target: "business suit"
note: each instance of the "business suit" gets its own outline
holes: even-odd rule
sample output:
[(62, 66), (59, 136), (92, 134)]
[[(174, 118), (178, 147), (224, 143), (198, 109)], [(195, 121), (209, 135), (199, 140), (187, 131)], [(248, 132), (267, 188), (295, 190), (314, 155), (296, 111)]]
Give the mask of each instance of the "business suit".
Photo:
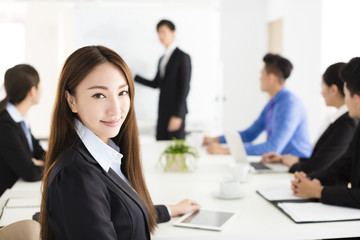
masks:
[[(310, 177), (318, 178), (324, 187), (321, 194), (321, 202), (328, 204), (352, 207), (356, 208), (360, 208), (360, 125), (359, 125), (349, 146), (345, 153), (341, 156), (339, 160), (329, 168), (323, 171), (319, 172), (315, 174), (310, 174)], [(351, 188), (348, 188), (348, 183), (351, 183)]]
[(345, 113), (329, 126), (321, 136), (317, 142), (310, 158), (300, 158), (300, 162), (293, 165), (289, 170), (290, 172), (301, 171), (308, 173), (322, 170), (327, 168), (337, 161), (345, 152), (354, 134), (356, 126), (357, 121), (353, 120), (348, 113)]
[[(174, 137), (181, 139), (185, 139), (185, 117), (188, 112), (186, 100), (190, 88), (191, 66), (191, 61), (190, 56), (182, 51), (178, 48), (175, 48), (166, 66), (164, 77), (161, 79), (160, 72), (160, 67), (161, 59), (159, 60), (157, 73), (155, 78), (152, 82), (137, 75), (135, 78), (136, 82), (155, 88), (160, 88), (160, 93), (158, 111), (157, 131), (156, 136), (157, 140), (170, 140)], [(179, 130), (174, 132), (168, 132), (168, 127), (169, 121), (172, 116), (175, 116), (182, 119), (182, 124)]]
[[(104, 171), (103, 169), (91, 155), (80, 140), (75, 146), (63, 155), (51, 171), (50, 179), (48, 183), (46, 208), (50, 227), (56, 239), (131, 239), (135, 240), (150, 239), (148, 216), (147, 210), (137, 193), (110, 168), (109, 172)], [(170, 217), (165, 206), (156, 206), (159, 222), (169, 221)]]
[(0, 114), (0, 196), (7, 188), (11, 188), (16, 181), (20, 178), (26, 181), (36, 181), (41, 179), (43, 168), (34, 165), (31, 158), (44, 159), (44, 151), (37, 140), (32, 135), (33, 153), (30, 149), (26, 136), (19, 123), (17, 123), (12, 119), (7, 110), (3, 110)]

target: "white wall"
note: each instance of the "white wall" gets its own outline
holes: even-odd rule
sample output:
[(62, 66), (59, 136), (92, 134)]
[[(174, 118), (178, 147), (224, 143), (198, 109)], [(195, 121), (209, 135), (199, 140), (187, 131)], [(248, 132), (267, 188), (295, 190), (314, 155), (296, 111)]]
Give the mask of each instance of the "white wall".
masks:
[[(176, 41), (180, 49), (186, 52), (191, 56), (192, 64), (192, 72), (189, 95), (187, 99), (189, 112), (187, 116), (187, 130), (192, 130), (201, 127), (200, 125), (218, 125), (219, 108), (215, 106), (215, 100), (218, 93), (218, 86), (223, 84), (219, 72), (219, 50), (220, 44), (219, 23), (220, 19), (216, 1), (201, 1), (196, 4), (188, 2), (179, 3), (154, 1), (150, 3), (138, 3), (125, 2), (102, 4), (91, 4), (77, 5), (75, 12), (76, 18), (76, 47), (98, 44), (107, 46), (117, 51), (124, 59), (133, 71), (151, 80), (155, 77), (159, 58), (164, 52), (164, 48), (159, 41), (155, 26), (161, 19), (166, 18), (174, 22), (176, 26)], [(144, 122), (150, 122), (154, 123), (152, 127), (154, 130), (157, 117), (159, 91), (136, 83), (135, 107), (141, 130)]]
[(326, 107), (320, 93), (321, 89), (321, 48), (322, 38), (321, 34), (322, 24), (322, 0), (269, 0), (268, 21), (273, 21), (279, 19), (283, 19), (283, 56), (287, 58), (293, 63), (294, 67), (293, 71), (286, 83), (289, 89), (302, 99), (307, 109), (310, 126), (310, 134), (312, 140), (318, 135), (318, 130), (322, 123), (325, 116)]
[(221, 54), (223, 61), (224, 94), (223, 117), (223, 129), (243, 129), (249, 126), (260, 113), (268, 98), (268, 96), (260, 91), (260, 86), (259, 82), (260, 72), (263, 64), (262, 59), (267, 51), (267, 27), (266, 22), (267, 0), (256, 0), (252, 1), (242, 0), (223, 0), (221, 4)]
[(327, 0), (323, 1), (322, 18), (322, 62), (321, 67), (323, 71), (330, 65), (337, 62), (347, 62), (354, 57), (360, 56), (360, 31), (358, 30), (360, 21), (360, 16), (359, 12), (360, 6), (360, 1), (356, 0)]
[[(324, 116), (328, 111), (320, 94), (321, 75), (327, 66), (337, 61), (346, 61), (360, 53), (360, 34), (357, 30), (360, 17), (357, 12), (360, 2), (356, 0), (229, 0), (213, 1), (209, 0), (197, 1), (170, 1), (154, 0), (150, 1), (138, 1), (135, 3), (152, 8), (155, 4), (169, 8), (176, 7), (204, 11), (218, 12), (220, 24), (215, 30), (219, 31), (220, 58), (209, 68), (214, 68), (215, 80), (208, 83), (216, 85), (216, 92), (211, 93), (212, 98), (208, 98), (207, 91), (201, 91), (201, 81), (196, 81), (196, 65), (203, 65), (202, 61), (194, 57), (194, 77), (189, 102), (199, 97), (205, 99), (195, 109), (205, 106), (213, 113), (204, 118), (214, 117), (214, 122), (223, 122), (223, 128), (239, 129), (247, 127), (257, 117), (269, 97), (259, 90), (259, 79), (263, 56), (267, 51), (267, 22), (283, 18), (283, 54), (293, 62), (295, 68), (286, 85), (304, 101), (309, 114), (311, 137), (315, 136)], [(25, 61), (35, 66), (40, 74), (44, 92), (40, 105), (31, 110), (30, 117), (33, 132), (39, 137), (48, 136), (50, 116), (58, 77), (65, 58), (76, 49), (76, 4), (68, 2), (37, 2), (29, 1), (18, 3), (10, 2), (0, 3), (0, 22), (10, 22), (23, 25), (25, 30)], [(155, 32), (149, 32), (145, 38), (157, 44), (153, 46), (154, 56), (144, 56), (144, 60), (139, 69), (148, 77), (153, 77), (158, 56), (163, 52)], [(195, 37), (191, 36), (189, 41), (183, 40), (189, 37), (182, 33), (180, 24), (178, 36), (184, 49), (188, 49), (192, 40), (198, 46), (202, 43)], [(149, 92), (153, 90), (141, 86), (136, 90)], [(101, 4), (100, 0), (86, 4)], [(220, 130), (222, 125), (212, 124)], [(222, 107), (222, 96), (226, 99)], [(0, 56), (2, 63), (5, 56)], [(156, 92), (152, 91), (153, 96), (156, 97)], [(214, 26), (204, 26), (209, 29)], [(200, 120), (195, 116), (194, 121)], [(129, 56), (129, 62), (133, 61)]]

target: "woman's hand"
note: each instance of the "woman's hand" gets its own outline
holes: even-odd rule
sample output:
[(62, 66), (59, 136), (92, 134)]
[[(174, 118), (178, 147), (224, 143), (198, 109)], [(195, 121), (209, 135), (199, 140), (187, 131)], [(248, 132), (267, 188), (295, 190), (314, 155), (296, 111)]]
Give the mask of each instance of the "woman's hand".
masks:
[(294, 194), (295, 195), (304, 198), (317, 198), (317, 199), (321, 198), (321, 193), (324, 187), (318, 179), (309, 180), (304, 172), (295, 172), (295, 179), (291, 182), (292, 186), (291, 187)]
[(171, 217), (175, 217), (183, 215), (187, 213), (195, 211), (201, 208), (200, 204), (194, 201), (189, 199), (184, 199), (186, 200), (183, 200), (177, 204), (173, 205), (168, 205), (171, 211)]
[(35, 166), (44, 166), (44, 161), (35, 159), (36, 158), (32, 158), (32, 161)]

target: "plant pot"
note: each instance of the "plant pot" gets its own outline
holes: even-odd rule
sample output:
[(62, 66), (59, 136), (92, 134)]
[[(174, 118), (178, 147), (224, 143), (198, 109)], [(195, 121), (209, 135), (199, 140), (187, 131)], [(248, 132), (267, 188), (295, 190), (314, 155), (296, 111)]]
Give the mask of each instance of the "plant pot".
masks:
[(195, 170), (196, 166), (195, 164), (195, 160), (193, 156), (188, 154), (172, 154), (168, 153), (163, 155), (161, 160), (161, 164), (163, 167), (164, 171), (169, 172), (187, 172)]

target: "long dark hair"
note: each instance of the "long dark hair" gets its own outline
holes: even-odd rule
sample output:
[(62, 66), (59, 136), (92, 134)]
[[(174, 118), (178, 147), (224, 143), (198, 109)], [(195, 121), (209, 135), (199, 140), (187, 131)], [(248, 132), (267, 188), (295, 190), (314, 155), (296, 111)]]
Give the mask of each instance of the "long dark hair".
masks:
[(58, 82), (57, 93), (53, 110), (52, 116), (48, 150), (46, 156), (43, 180), (43, 191), (40, 216), (41, 230), (41, 236), (43, 240), (54, 239), (53, 235), (48, 222), (46, 204), (48, 183), (51, 171), (53, 167), (65, 151), (71, 148), (77, 138), (74, 124), (75, 116), (68, 105), (65, 96), (65, 92), (73, 93), (75, 89), (86, 76), (98, 65), (108, 62), (113, 64), (117, 67), (124, 73), (129, 87), (130, 105), (129, 111), (118, 135), (112, 139), (119, 146), (123, 153), (122, 168), (124, 174), (132, 185), (146, 206), (149, 214), (150, 231), (153, 232), (156, 226), (157, 215), (146, 186), (141, 165), (137, 123), (134, 108), (134, 82), (128, 67), (122, 58), (112, 50), (102, 46), (87, 46), (77, 50), (68, 57), (64, 65)]
[(21, 102), (25, 99), (31, 88), (35, 86), (37, 88), (40, 80), (39, 75), (35, 68), (27, 64), (19, 64), (7, 70), (5, 74), (4, 81), (4, 85), (6, 93), (6, 97), (0, 103), (0, 113), (5, 109), (8, 102), (13, 104), (17, 104)]

